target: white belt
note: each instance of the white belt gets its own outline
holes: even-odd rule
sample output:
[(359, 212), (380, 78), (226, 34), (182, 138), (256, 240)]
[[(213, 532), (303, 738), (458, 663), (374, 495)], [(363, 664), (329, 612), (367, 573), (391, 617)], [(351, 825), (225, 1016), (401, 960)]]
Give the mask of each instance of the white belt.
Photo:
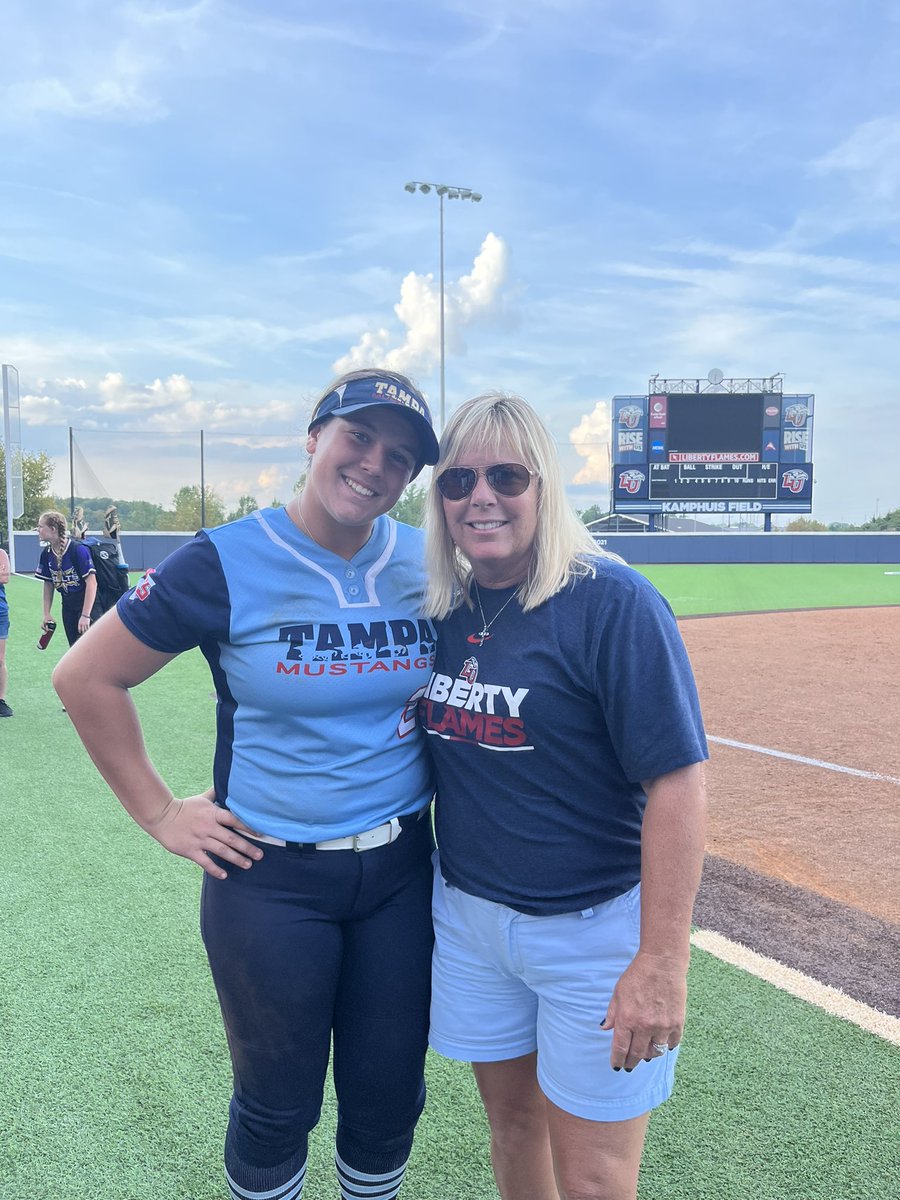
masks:
[[(314, 844), (316, 850), (351, 850), (359, 852), (389, 844), (397, 840), (402, 830), (399, 818), (393, 818), (388, 822), (367, 831), (358, 834), (322, 841)], [(264, 834), (246, 834), (257, 841), (277, 846), (295, 846), (299, 844)]]

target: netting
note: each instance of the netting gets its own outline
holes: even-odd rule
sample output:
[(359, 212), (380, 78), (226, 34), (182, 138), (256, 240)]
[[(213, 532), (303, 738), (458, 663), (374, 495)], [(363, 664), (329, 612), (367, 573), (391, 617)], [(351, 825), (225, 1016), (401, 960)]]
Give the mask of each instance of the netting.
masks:
[[(68, 508), (73, 501), (84, 508), (89, 527), (94, 528), (108, 503), (117, 503), (124, 523), (132, 528), (153, 528), (153, 507), (170, 512), (178, 508), (179, 493), (205, 485), (207, 500), (219, 520), (231, 513), (290, 499), (306, 466), (305, 438), (298, 434), (262, 435), (191, 431), (185, 433), (119, 432), (72, 430), (71, 478), (65, 497)], [(133, 509), (138, 520), (128, 520)]]

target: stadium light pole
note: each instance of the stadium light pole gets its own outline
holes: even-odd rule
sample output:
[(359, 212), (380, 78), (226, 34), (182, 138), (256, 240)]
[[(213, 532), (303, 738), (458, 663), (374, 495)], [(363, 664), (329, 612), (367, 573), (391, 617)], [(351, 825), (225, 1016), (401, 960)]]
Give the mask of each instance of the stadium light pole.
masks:
[(439, 199), (440, 295), (440, 429), (442, 433), (445, 423), (445, 295), (444, 272), (444, 198), (468, 200), (476, 203), (481, 201), (482, 194), (466, 187), (419, 181), (410, 181), (405, 184), (405, 190), (412, 194), (418, 192), (428, 195), (433, 189)]

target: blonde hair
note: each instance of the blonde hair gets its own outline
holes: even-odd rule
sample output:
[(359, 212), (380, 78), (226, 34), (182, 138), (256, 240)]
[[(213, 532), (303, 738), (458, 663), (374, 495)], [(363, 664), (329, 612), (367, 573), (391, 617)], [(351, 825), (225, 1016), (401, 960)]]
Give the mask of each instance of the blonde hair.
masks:
[(568, 502), (557, 450), (543, 421), (523, 398), (492, 390), (467, 401), (452, 414), (442, 434), (440, 459), (434, 468), (426, 502), (427, 562), (428, 579), (425, 600), (425, 615), (441, 619), (463, 602), (473, 605), (468, 592), (473, 569), (455, 545), (449, 533), (436, 480), (445, 468), (465, 463), (465, 456), (475, 447), (499, 454), (500, 446), (535, 474), (530, 486), (537, 489), (537, 524), (533, 552), (527, 575), (518, 595), (523, 611), (529, 611), (551, 598), (576, 578), (593, 573), (591, 560), (605, 555)]
[(48, 510), (40, 514), (37, 524), (44, 524), (54, 530), (58, 539), (66, 537), (68, 533), (67, 519), (65, 515), (58, 511), (54, 510)]

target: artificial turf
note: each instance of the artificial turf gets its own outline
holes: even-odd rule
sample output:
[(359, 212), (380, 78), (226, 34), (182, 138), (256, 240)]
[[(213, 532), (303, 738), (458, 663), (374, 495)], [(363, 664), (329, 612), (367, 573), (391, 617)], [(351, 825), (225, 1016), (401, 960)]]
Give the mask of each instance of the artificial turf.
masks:
[[(35, 650), (40, 614), (40, 586), (15, 578), (8, 587), (13, 624), (9, 645), (11, 719), (0, 721), (0, 816), (5, 832), (6, 860), (0, 876), (0, 1079), (0, 1198), (44, 1195), (59, 1200), (224, 1200), (220, 1155), (230, 1085), (227, 1052), (197, 927), (198, 867), (168, 854), (130, 821), (94, 771), (49, 684), (50, 669), (65, 648), (59, 633), (45, 653)], [(695, 949), (691, 967), (689, 1024), (675, 1097), (654, 1114), (644, 1160), (640, 1199), (815, 1200), (896, 1200), (895, 1153), (899, 1055), (896, 1048)], [(429, 1096), (404, 1190), (409, 1200), (492, 1200), (485, 1120), (467, 1067), (429, 1056)], [(206, 664), (192, 651), (135, 691), (153, 758), (177, 793), (197, 792), (209, 783), (214, 707)], [(305, 1200), (332, 1200), (338, 1194), (330, 1161), (334, 1107), (330, 1093), (313, 1143)]]
[(850, 607), (900, 604), (900, 566), (888, 564), (721, 564), (693, 564), (637, 565), (637, 569), (662, 591), (678, 615), (838, 607)]

